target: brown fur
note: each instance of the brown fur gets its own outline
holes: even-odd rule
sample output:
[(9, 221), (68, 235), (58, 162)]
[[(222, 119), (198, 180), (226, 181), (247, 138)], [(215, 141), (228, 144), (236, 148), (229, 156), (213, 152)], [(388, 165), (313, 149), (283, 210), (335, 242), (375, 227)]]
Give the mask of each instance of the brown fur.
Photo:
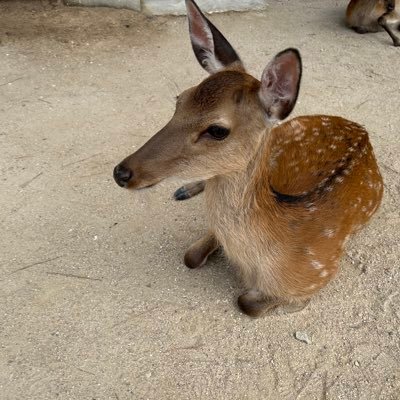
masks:
[(347, 8), (346, 15), (346, 22), (348, 26), (359, 33), (375, 32), (385, 29), (392, 39), (395, 46), (400, 46), (400, 39), (395, 35), (394, 31), (400, 27), (400, 15), (398, 11), (400, 7), (400, 0), (351, 0)]

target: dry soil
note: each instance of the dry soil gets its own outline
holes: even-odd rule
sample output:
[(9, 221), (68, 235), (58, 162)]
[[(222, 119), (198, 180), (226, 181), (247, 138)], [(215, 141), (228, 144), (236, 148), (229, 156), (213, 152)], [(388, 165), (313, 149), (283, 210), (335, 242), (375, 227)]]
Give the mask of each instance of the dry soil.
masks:
[[(185, 203), (174, 202), (170, 197), (176, 186), (166, 183), (142, 194), (122, 190), (112, 181), (112, 166), (141, 145), (166, 122), (174, 111), (175, 94), (206, 77), (191, 52), (185, 17), (148, 18), (128, 10), (70, 8), (35, 2), (0, 2), (0, 166), (1, 170), (0, 209), (1, 234), (0, 251), (0, 397), (5, 400), (38, 399), (166, 399), (291, 400), (295, 399), (400, 400), (400, 270), (399, 266), (400, 214), (400, 139), (400, 48), (394, 48), (386, 32), (358, 36), (343, 25), (346, 1), (271, 1), (267, 11), (218, 15), (210, 17), (238, 49), (249, 70), (257, 76), (275, 53), (291, 45), (299, 48), (303, 56), (304, 80), (295, 114), (327, 113), (341, 115), (367, 126), (385, 181), (384, 203), (370, 225), (349, 243), (338, 277), (299, 314), (277, 314), (255, 321), (239, 313), (234, 303), (242, 288), (224, 258), (218, 254), (201, 270), (190, 271), (181, 263), (184, 250), (206, 230), (201, 195)], [(309, 345), (294, 338), (296, 331), (308, 334)]]

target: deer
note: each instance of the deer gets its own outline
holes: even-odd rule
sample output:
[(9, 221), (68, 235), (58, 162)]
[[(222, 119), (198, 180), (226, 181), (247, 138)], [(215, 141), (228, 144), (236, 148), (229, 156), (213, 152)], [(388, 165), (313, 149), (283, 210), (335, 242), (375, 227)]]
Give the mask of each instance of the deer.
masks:
[(279, 306), (303, 307), (336, 276), (346, 240), (366, 224), (379, 207), (383, 192), (382, 179), (367, 132), (361, 125), (338, 116), (321, 115), (301, 116), (284, 122), (294, 108), (299, 93), (302, 71), (302, 61), (298, 49), (289, 48), (278, 53), (266, 66), (259, 81), (248, 73), (235, 50), (222, 34), (207, 18), (193, 0), (186, 0), (191, 45), (198, 62), (210, 75), (201, 83), (182, 92), (178, 97), (173, 118), (140, 148), (114, 167), (113, 175), (117, 185), (130, 190), (143, 190), (172, 177), (203, 184), (208, 224), (205, 234), (190, 246), (184, 256), (184, 264), (191, 269), (202, 267), (211, 254), (221, 247), (240, 278), (244, 288), (237, 301), (241, 311), (254, 318), (267, 314)]
[(400, 30), (400, 15), (397, 10), (400, 8), (400, 0), (351, 0), (347, 7), (346, 16), (346, 22), (348, 26), (358, 33), (363, 34), (369, 32), (378, 32), (383, 28), (389, 35), (391, 37), (394, 46), (400, 46), (400, 38), (395, 34), (395, 30)]

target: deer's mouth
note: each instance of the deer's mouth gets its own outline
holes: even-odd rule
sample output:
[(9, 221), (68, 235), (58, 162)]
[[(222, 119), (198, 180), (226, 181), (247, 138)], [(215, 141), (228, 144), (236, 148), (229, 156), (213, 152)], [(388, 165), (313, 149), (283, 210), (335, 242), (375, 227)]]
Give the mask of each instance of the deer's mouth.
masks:
[(130, 190), (143, 190), (151, 188), (155, 186), (160, 182), (161, 182), (161, 179), (148, 183), (150, 182), (138, 182), (134, 180), (130, 182), (124, 187)]

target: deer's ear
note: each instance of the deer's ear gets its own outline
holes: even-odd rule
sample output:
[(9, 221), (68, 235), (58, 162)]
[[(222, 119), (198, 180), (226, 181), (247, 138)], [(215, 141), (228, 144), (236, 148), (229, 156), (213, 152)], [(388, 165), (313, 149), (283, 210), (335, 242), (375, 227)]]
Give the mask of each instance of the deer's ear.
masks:
[(294, 107), (298, 96), (302, 72), (302, 64), (300, 54), (297, 49), (286, 49), (275, 56), (275, 57), (266, 67), (262, 74), (261, 83), (259, 94), (260, 99), (267, 114), (270, 118), (282, 120), (290, 114)]
[(217, 72), (234, 63), (236, 67), (245, 70), (239, 57), (233, 48), (227, 40), (215, 26), (207, 19), (193, 0), (186, 0), (187, 16), (188, 14), (190, 36), (193, 50), (197, 59), (202, 67), (211, 74)]

